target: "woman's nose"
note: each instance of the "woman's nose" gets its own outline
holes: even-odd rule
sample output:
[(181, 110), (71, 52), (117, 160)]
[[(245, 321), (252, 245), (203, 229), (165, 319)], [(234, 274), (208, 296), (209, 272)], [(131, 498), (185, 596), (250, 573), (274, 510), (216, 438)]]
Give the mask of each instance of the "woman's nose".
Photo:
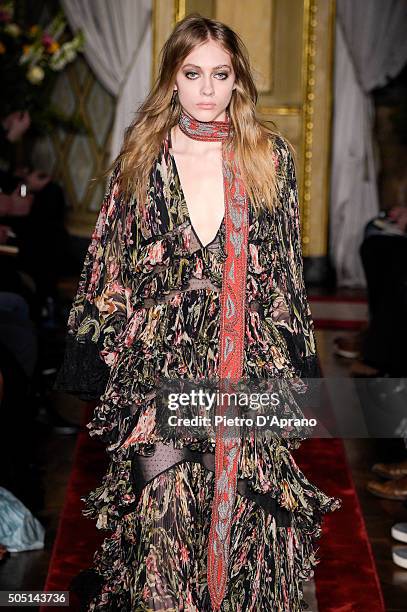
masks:
[(214, 91), (213, 83), (210, 76), (208, 77), (204, 77), (202, 88), (201, 92), (205, 95), (213, 95)]

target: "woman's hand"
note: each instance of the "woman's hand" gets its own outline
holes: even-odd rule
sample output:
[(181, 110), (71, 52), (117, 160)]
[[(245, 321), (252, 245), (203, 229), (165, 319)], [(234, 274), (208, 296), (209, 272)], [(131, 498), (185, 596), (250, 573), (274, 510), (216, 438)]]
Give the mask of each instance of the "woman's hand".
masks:
[(34, 193), (41, 191), (51, 180), (51, 176), (43, 171), (35, 170), (26, 175), (25, 179), (27, 183), (29, 190)]
[(7, 214), (14, 216), (25, 216), (30, 213), (33, 202), (33, 197), (31, 194), (27, 194), (24, 198), (20, 194), (20, 186), (9, 196), (12, 202), (10, 212)]
[(402, 231), (407, 232), (407, 207), (398, 206), (393, 208), (389, 210), (388, 215), (394, 222)]
[(0, 244), (6, 244), (7, 241), (9, 237), (10, 229), (12, 229), (8, 226), (4, 225), (0, 225)]
[(3, 121), (3, 126), (6, 132), (6, 137), (9, 141), (13, 143), (19, 140), (29, 128), (31, 124), (31, 119), (30, 115), (28, 111), (15, 111), (6, 117)]
[(12, 205), (12, 200), (10, 195), (7, 195), (3, 193), (0, 193), (0, 216), (6, 216), (10, 214), (10, 212)]

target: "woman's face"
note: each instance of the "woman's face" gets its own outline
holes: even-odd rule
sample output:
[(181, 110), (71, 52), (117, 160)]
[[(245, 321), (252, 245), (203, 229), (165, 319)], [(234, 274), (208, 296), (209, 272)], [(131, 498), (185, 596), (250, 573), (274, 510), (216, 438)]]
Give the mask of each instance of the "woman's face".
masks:
[(178, 90), (179, 101), (184, 110), (197, 120), (204, 121), (222, 121), (226, 119), (225, 111), (230, 101), (235, 84), (235, 75), (229, 54), (215, 41), (211, 40), (194, 48), (185, 59), (177, 73), (174, 88)]

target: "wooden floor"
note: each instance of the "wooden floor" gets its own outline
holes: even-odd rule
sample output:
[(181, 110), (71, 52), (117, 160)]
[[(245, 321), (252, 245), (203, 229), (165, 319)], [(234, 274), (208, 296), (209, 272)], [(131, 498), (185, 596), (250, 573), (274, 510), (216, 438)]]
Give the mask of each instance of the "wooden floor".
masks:
[[(373, 463), (379, 460), (389, 461), (400, 458), (400, 447), (385, 441), (350, 439), (345, 441), (346, 451), (366, 523), (381, 582), (387, 610), (391, 612), (407, 612), (407, 570), (403, 570), (392, 563), (391, 556), (391, 547), (395, 544), (390, 535), (391, 526), (398, 521), (407, 521), (407, 510), (401, 503), (381, 500), (370, 495), (365, 489), (365, 483), (373, 477), (370, 470)], [(58, 517), (63, 503), (65, 488), (70, 472), (75, 443), (75, 436), (57, 435), (45, 426), (38, 424), (38, 431), (34, 432), (38, 439), (40, 467), (43, 471), (44, 501), (43, 511), (35, 513), (46, 529), (45, 550), (12, 554), (4, 563), (0, 564), (0, 590), (23, 590), (27, 589), (41, 590), (44, 584), (58, 522)], [(332, 351), (332, 340), (339, 333), (325, 330), (317, 332), (318, 348), (325, 376), (346, 376), (349, 364), (335, 357)], [(65, 396), (56, 394), (54, 400), (60, 412), (72, 421), (81, 423), (81, 403)]]

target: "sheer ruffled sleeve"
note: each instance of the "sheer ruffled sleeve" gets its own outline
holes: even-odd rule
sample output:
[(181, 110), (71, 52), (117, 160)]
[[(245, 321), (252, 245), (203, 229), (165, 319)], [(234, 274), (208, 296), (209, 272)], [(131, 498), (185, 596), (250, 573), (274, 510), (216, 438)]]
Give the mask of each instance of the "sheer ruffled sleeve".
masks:
[(301, 244), (300, 219), (297, 183), (294, 158), (287, 144), (283, 138), (278, 138), (278, 146), (280, 150), (279, 161), (280, 165), (279, 172), (281, 179), (281, 208), (280, 224), (281, 238), (280, 243), (282, 259), (286, 274), (289, 305), (293, 332), (289, 346), (298, 375), (304, 378), (322, 376), (319, 368), (313, 322), (304, 281), (303, 259)]
[(110, 366), (114, 363), (117, 353), (117, 339), (127, 318), (127, 299), (124, 249), (125, 219), (126, 209), (124, 199), (120, 193), (118, 183), (119, 167), (113, 171), (84, 262), (77, 291), (69, 316), (64, 360), (58, 374), (55, 386), (57, 390), (75, 394), (84, 400), (99, 399), (107, 384)]

